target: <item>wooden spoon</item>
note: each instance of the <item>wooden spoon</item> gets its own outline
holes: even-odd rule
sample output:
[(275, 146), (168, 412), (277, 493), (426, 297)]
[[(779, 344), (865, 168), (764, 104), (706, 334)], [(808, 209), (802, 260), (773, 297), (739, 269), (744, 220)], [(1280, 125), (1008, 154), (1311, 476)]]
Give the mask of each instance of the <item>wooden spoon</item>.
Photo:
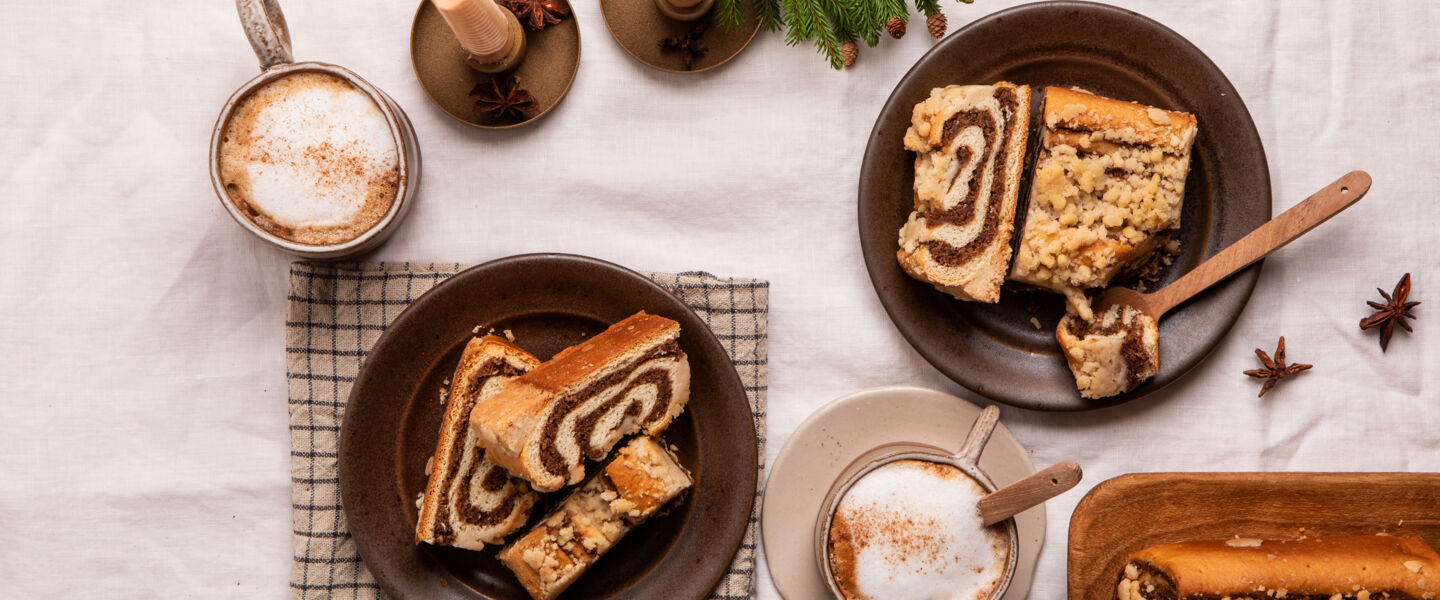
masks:
[(1115, 304), (1130, 305), (1158, 321), (1164, 313), (1202, 291), (1299, 237), (1360, 200), (1370, 190), (1371, 178), (1366, 172), (1356, 170), (1343, 176), (1277, 217), (1267, 222), (1207, 260), (1174, 282), (1153, 293), (1142, 293), (1122, 287), (1109, 288), (1099, 298), (1095, 313), (1099, 313)]
[(1078, 464), (1073, 461), (1064, 461), (1025, 477), (981, 498), (978, 503), (984, 526), (988, 527), (1011, 517), (1075, 487), (1082, 478), (1082, 471)]

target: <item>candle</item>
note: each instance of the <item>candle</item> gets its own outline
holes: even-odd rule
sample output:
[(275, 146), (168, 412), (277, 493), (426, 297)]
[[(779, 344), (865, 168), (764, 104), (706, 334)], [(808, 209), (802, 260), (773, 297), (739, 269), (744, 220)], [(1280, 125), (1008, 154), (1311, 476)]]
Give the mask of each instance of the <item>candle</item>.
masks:
[(491, 0), (431, 0), (449, 26), (453, 30), (461, 45), (467, 52), (477, 57), (492, 56), (504, 50), (509, 33), (507, 20), (502, 8)]

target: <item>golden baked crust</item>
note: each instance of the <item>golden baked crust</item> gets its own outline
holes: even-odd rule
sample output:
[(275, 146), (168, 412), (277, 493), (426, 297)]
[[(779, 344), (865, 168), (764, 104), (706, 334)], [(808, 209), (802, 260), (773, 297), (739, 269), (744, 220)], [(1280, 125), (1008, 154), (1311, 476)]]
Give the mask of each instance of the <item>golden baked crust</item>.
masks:
[(1179, 227), (1191, 147), (1198, 127), (1192, 115), (1092, 95), (1081, 91), (1047, 87), (1043, 119), (1046, 125), (1032, 180), (1026, 219), (1010, 279), (1063, 293), (1071, 310), (1087, 322), (1094, 317), (1084, 290), (1107, 287), (1114, 275), (1143, 263), (1166, 241), (1166, 232)]
[(896, 259), (907, 274), (961, 300), (996, 303), (1009, 266), (1015, 214), (1029, 128), (1031, 88), (1000, 81), (994, 85), (955, 85), (933, 89), (930, 96), (914, 107), (911, 126), (903, 137), (906, 149), (916, 153), (914, 164), (914, 209), (900, 232)]
[(1440, 588), (1440, 556), (1420, 538), (1375, 535), (1317, 536), (1288, 541), (1267, 541), (1244, 539), (1189, 541), (1146, 548), (1131, 555), (1116, 592), (1118, 600), (1176, 600), (1229, 597), (1233, 600), (1252, 598), (1326, 599), (1381, 598), (1419, 600), (1433, 599)]
[(691, 476), (659, 440), (641, 435), (627, 443), (606, 466), (566, 497), (556, 509), (531, 530), (498, 553), (498, 558), (513, 572), (530, 595), (537, 600), (549, 600), (559, 595), (636, 526), (644, 522), (694, 483)]

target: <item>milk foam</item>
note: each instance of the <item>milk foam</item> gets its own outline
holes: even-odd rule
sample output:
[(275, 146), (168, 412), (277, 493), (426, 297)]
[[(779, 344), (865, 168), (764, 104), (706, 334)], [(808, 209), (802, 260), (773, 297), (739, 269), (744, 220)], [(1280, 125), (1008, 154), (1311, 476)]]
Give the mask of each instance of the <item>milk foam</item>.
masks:
[(865, 475), (848, 490), (837, 508), (836, 520), (844, 520), (855, 545), (855, 592), (874, 600), (986, 600), (1004, 576), (1008, 556), (1003, 533), (983, 527), (977, 501), (986, 493), (979, 483), (953, 466), (916, 460), (905, 460), (887, 464)]
[(390, 207), (398, 174), (398, 153), (391, 127), (377, 104), (364, 92), (337, 76), (318, 72), (300, 72), (269, 83), (245, 99), (227, 126), (221, 154), (227, 181), (234, 195), (259, 214), (280, 230), (318, 231), (350, 228), (349, 238), (371, 227)]

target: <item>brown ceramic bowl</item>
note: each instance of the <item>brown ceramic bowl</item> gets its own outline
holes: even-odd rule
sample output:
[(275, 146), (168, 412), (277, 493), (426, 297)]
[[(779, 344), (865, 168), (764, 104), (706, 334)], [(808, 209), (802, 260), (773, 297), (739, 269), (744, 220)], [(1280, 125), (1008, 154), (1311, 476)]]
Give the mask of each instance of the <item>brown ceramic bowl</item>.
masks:
[[(443, 408), (435, 399), (477, 324), (512, 332), (520, 346), (543, 360), (641, 309), (681, 322), (681, 346), (690, 357), (693, 393), (686, 409), (662, 435), (695, 478), (695, 486), (666, 513), (638, 526), (565, 593), (564, 598), (704, 598), (726, 571), (748, 524), (757, 482), (757, 440), (752, 416), (740, 379), (721, 343), (686, 305), (642, 275), (602, 260), (570, 255), (540, 254), (510, 257), (479, 265), (444, 281), (410, 305), (383, 334), (368, 355), (351, 392), (342, 429), (339, 455), (341, 497), (351, 532), (366, 566), (391, 598), (476, 598), (528, 600), (517, 579), (494, 557), (497, 546), (483, 552), (414, 544), (415, 500), (426, 484), (425, 465), (434, 450)], [(532, 523), (540, 519), (564, 493), (549, 494), (532, 515)]]
[[(942, 373), (971, 390), (998, 402), (1039, 410), (1086, 410), (1135, 400), (1159, 390), (1196, 366), (1220, 341), (1240, 315), (1260, 274), (1260, 262), (1202, 293), (1166, 316), (1160, 328), (1162, 366), (1159, 374), (1131, 392), (1099, 400), (1082, 400), (1055, 339), (1055, 327), (1064, 312), (1061, 296), (1046, 292), (1005, 289), (998, 304), (962, 303), (903, 273), (896, 260), (898, 231), (912, 209), (913, 156), (901, 144), (914, 106), (934, 88), (954, 84), (983, 84), (1003, 80), (1034, 86), (1080, 86), (1102, 95), (1192, 112), (1199, 122), (1182, 215), (1180, 256), (1161, 273), (1155, 288), (1167, 284), (1269, 219), (1272, 193), (1265, 155), (1247, 108), (1223, 73), (1196, 47), (1165, 26), (1128, 10), (1084, 2), (1045, 2), (1001, 11), (976, 21), (942, 41), (904, 76), (881, 111), (869, 139), (859, 181), (858, 218), (862, 251), (872, 283), (892, 321), (914, 348)], [(1022, 187), (1020, 216), (1028, 193)], [(1029, 321), (1033, 316), (1043, 324), (1038, 330)]]

